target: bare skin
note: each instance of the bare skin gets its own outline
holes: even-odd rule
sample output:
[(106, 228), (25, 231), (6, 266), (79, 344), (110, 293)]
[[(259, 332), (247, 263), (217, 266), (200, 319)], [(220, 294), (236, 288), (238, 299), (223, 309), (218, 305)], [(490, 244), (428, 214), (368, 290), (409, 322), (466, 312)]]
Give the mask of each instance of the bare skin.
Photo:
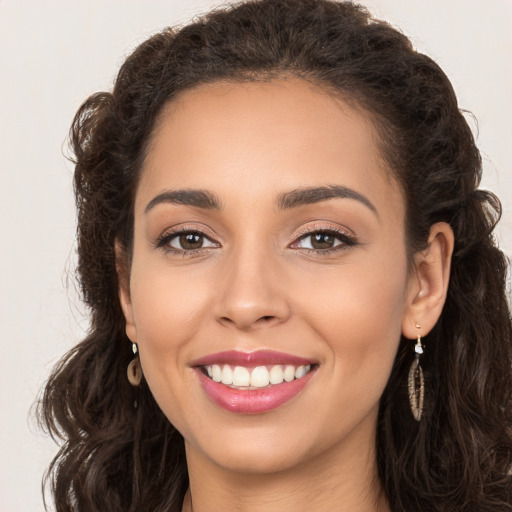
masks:
[[(213, 84), (185, 92), (166, 107), (155, 128), (136, 193), (133, 259), (128, 273), (121, 270), (120, 296), (128, 337), (138, 344), (144, 375), (159, 406), (185, 439), (190, 485), (183, 507), (184, 512), (208, 512), (222, 510), (283, 512), (312, 511), (386, 512), (390, 510), (377, 477), (375, 438), (379, 400), (389, 377), (402, 334), (408, 338), (427, 334), (438, 319), (445, 301), (453, 239), (451, 229), (443, 222), (432, 227), (428, 249), (413, 256), (412, 267), (408, 266), (404, 229), (405, 200), (381, 158), (374, 127), (368, 117), (303, 80), (291, 79), (267, 83)], [(317, 361), (317, 369), (303, 391), (276, 409), (258, 414), (233, 413), (216, 405), (201, 387), (193, 360), (225, 350), (257, 351), (265, 348)], [(218, 200), (218, 209), (170, 201), (169, 191), (205, 189)], [(288, 192), (321, 187), (344, 191), (340, 196), (295, 203), (282, 200)], [(120, 269), (126, 268), (122, 252), (118, 251)]]

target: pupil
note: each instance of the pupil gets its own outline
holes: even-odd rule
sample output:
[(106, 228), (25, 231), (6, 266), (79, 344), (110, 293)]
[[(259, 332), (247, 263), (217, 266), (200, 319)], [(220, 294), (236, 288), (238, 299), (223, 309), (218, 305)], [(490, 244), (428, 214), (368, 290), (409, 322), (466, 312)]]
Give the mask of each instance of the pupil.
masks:
[(321, 249), (330, 248), (333, 246), (334, 238), (332, 235), (324, 233), (317, 233), (311, 238), (313, 238), (312, 245), (315, 249)]
[(196, 249), (202, 247), (202, 235), (191, 233), (183, 235), (180, 236), (180, 242), (181, 246), (185, 249)]

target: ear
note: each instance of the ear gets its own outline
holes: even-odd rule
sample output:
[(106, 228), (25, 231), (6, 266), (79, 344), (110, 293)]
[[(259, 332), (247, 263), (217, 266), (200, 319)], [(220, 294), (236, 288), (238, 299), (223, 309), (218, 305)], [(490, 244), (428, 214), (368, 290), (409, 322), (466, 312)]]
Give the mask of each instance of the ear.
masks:
[(126, 333), (128, 337), (132, 342), (136, 343), (137, 341), (136, 331), (130, 292), (130, 277), (129, 258), (125, 250), (122, 246), (120, 242), (116, 239), (115, 246), (116, 269), (118, 278), (118, 291), (120, 303), (126, 322)]
[(402, 322), (402, 334), (409, 339), (415, 339), (419, 333), (423, 337), (433, 328), (440, 316), (445, 302), (449, 283), (451, 259), (454, 243), (454, 236), (451, 228), (445, 221), (433, 225), (430, 230), (428, 246), (425, 250), (414, 254), (414, 267), (410, 277), (406, 308)]

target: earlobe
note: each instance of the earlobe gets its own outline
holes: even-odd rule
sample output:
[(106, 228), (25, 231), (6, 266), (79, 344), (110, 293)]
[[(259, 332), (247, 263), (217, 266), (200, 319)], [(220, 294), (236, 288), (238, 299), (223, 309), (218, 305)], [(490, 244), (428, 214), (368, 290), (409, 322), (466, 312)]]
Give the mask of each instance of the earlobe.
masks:
[(130, 293), (130, 276), (128, 256), (118, 240), (115, 244), (116, 270), (118, 279), (118, 294), (120, 303), (126, 322), (126, 334), (131, 341), (135, 343), (137, 339)]
[(414, 255), (414, 268), (410, 278), (409, 294), (407, 305), (407, 310), (404, 315), (402, 325), (402, 333), (406, 338), (413, 339), (417, 337), (418, 333), (416, 325), (421, 324), (421, 335), (425, 336), (433, 328), (440, 316), (445, 302), (449, 283), (451, 259), (454, 243), (454, 236), (451, 227), (445, 222), (435, 223), (431, 228), (427, 248)]

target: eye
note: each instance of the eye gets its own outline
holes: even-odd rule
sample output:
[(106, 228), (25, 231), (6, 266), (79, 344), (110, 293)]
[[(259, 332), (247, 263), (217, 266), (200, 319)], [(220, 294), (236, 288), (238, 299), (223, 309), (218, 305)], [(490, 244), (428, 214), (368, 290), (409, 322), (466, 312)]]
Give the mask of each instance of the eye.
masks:
[(177, 232), (175, 231), (164, 235), (157, 240), (156, 247), (158, 248), (162, 248), (167, 251), (180, 254), (193, 253), (205, 248), (218, 247), (218, 245), (200, 231), (187, 229), (181, 229)]
[(205, 247), (213, 247), (216, 245), (208, 239), (205, 235), (199, 232), (189, 232), (173, 236), (168, 242), (169, 245), (177, 249), (189, 250), (193, 250)]
[(314, 249), (318, 250), (329, 249), (341, 244), (341, 241), (335, 237), (332, 233), (326, 232), (316, 232), (316, 233), (304, 236), (298, 241), (302, 243), (301, 247), (304, 248)]
[(322, 229), (320, 230), (310, 231), (302, 235), (292, 246), (294, 248), (303, 249), (307, 251), (313, 251), (316, 253), (327, 253), (343, 249), (355, 245), (356, 241), (353, 237), (341, 231), (330, 229)]

